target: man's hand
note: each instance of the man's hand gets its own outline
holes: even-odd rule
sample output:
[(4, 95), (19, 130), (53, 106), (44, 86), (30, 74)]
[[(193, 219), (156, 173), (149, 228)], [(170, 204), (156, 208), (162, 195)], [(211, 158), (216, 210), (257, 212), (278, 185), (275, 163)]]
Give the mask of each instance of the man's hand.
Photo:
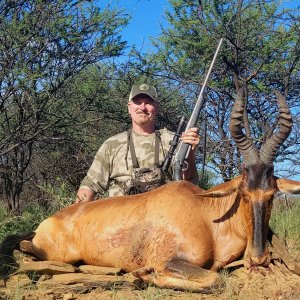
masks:
[(84, 188), (80, 188), (77, 193), (77, 194), (76, 198), (75, 203), (88, 202), (94, 200), (95, 193), (92, 191)]
[(187, 132), (182, 133), (181, 140), (183, 142), (191, 145), (191, 150), (193, 150), (194, 151), (197, 147), (200, 141), (199, 132), (198, 128), (194, 127), (188, 129)]

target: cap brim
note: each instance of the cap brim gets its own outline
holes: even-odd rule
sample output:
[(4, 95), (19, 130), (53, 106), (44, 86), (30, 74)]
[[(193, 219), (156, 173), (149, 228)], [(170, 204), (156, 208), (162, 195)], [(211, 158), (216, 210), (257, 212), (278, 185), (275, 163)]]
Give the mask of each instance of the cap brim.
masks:
[(130, 100), (132, 100), (136, 97), (140, 95), (145, 95), (152, 99), (153, 101), (157, 102), (157, 100), (153, 98), (154, 97), (150, 94), (146, 92), (138, 92), (140, 93), (136, 93), (134, 96), (133, 94)]

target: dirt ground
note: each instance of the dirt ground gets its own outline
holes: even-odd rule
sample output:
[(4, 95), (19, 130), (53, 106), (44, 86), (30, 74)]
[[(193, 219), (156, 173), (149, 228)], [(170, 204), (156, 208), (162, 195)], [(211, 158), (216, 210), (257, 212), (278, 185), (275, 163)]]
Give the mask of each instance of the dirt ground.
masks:
[(243, 267), (238, 268), (231, 272), (225, 272), (221, 274), (224, 285), (214, 290), (209, 294), (192, 293), (187, 291), (177, 291), (165, 289), (161, 289), (149, 286), (142, 289), (136, 288), (136, 289), (117, 286), (111, 286), (107, 289), (88, 285), (81, 283), (68, 285), (58, 284), (46, 287), (42, 285), (39, 286), (35, 284), (24, 274), (15, 275), (8, 281), (6, 287), (0, 287), (0, 299), (6, 300), (11, 299), (34, 300), (54, 300), (58, 299), (67, 300), (75, 299), (82, 300), (90, 299), (92, 300), (97, 299), (102, 300), (106, 299), (123, 300), (131, 299), (136, 300), (146, 299), (153, 300), (164, 299), (168, 300), (173, 299), (205, 299), (209, 300), (222, 299), (237, 299), (248, 300), (269, 299), (300, 299), (300, 276), (289, 271), (284, 264), (275, 262), (268, 268), (259, 268), (248, 270)]

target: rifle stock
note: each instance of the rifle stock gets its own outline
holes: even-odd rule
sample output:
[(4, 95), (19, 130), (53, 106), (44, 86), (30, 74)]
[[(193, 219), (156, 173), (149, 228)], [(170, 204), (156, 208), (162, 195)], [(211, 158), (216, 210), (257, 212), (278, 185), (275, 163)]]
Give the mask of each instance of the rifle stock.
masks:
[[(186, 127), (185, 132), (189, 129), (196, 126), (200, 113), (204, 105), (204, 95), (207, 84), (215, 62), (223, 41), (223, 38), (221, 38), (208, 71), (203, 84), (201, 90), (194, 108)], [(181, 142), (179, 143), (178, 149), (175, 155), (173, 165), (174, 163), (173, 181), (182, 180), (182, 172), (183, 166), (189, 154), (191, 147), (191, 145)]]

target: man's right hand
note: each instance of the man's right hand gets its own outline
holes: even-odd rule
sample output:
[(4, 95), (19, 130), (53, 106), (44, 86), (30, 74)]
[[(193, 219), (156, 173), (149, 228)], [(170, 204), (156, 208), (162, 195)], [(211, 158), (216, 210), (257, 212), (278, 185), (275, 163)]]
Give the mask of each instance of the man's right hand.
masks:
[(80, 188), (77, 193), (75, 203), (88, 202), (94, 200), (95, 193), (92, 191), (88, 189), (82, 188)]

